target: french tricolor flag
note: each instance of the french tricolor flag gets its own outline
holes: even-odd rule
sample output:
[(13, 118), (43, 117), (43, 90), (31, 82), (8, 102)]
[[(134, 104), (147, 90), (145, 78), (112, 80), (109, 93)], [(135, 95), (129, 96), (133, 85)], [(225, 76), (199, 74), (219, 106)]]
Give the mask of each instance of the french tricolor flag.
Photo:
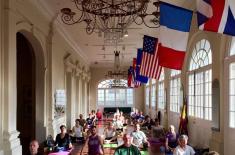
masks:
[[(235, 36), (235, 11), (232, 4), (234, 4), (234, 2), (227, 0), (197, 0), (197, 16), (199, 29), (204, 30), (221, 33), (230, 35)], [(233, 7), (233, 11), (232, 9)]]
[(166, 3), (162, 2), (161, 1), (160, 8), (160, 28), (159, 47), (158, 51), (159, 59), (159, 63), (161, 66), (173, 69), (181, 70), (183, 65), (187, 46), (188, 38), (189, 33), (191, 24), (192, 16), (193, 12), (189, 10)]

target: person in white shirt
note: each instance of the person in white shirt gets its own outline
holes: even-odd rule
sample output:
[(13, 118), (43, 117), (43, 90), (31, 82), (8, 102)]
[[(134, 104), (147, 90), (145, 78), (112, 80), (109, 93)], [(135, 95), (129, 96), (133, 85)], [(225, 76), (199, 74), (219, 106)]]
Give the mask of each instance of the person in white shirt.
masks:
[(133, 138), (133, 144), (136, 146), (141, 148), (146, 147), (148, 146), (148, 142), (145, 134), (143, 131), (140, 131), (140, 126), (137, 122), (134, 126), (134, 130), (131, 134), (131, 135)]
[(187, 145), (188, 140), (188, 136), (186, 135), (181, 135), (178, 139), (178, 145), (175, 149), (173, 154), (176, 155), (195, 155), (195, 151), (194, 150), (191, 146)]

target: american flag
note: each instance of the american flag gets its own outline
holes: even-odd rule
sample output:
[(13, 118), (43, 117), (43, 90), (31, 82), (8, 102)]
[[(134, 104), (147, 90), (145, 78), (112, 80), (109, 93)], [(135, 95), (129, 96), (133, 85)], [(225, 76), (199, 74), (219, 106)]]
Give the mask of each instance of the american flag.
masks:
[(140, 68), (140, 75), (155, 79), (159, 79), (162, 67), (160, 65), (159, 67), (158, 53), (157, 55), (158, 43), (158, 39), (150, 36), (146, 36), (145, 34), (144, 38), (143, 47), (143, 53)]

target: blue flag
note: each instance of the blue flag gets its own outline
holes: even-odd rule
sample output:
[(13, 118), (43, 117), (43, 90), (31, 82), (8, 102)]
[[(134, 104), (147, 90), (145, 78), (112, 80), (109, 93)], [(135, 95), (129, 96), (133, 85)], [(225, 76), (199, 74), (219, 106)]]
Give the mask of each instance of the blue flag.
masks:
[(140, 75), (140, 67), (142, 59), (142, 55), (143, 51), (141, 48), (139, 50), (138, 48), (137, 55), (136, 70), (136, 80), (141, 82), (142, 83), (147, 83), (148, 81), (148, 77), (147, 77)]

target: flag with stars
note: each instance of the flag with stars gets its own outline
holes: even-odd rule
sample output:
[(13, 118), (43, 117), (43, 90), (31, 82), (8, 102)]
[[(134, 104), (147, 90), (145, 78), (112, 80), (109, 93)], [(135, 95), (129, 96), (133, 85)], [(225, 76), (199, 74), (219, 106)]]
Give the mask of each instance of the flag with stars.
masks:
[(143, 50), (141, 63), (140, 68), (140, 75), (154, 79), (158, 79), (160, 77), (161, 69), (163, 67), (159, 66), (159, 61), (157, 51), (158, 53), (157, 47), (158, 49), (158, 39), (150, 36), (145, 35), (143, 40)]

